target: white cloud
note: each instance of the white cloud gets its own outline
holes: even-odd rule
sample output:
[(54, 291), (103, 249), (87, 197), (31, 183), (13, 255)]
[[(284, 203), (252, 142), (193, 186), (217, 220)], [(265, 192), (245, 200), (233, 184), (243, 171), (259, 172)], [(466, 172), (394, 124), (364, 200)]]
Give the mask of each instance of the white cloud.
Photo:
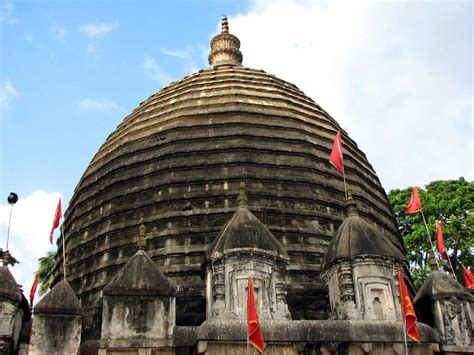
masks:
[(66, 37), (68, 33), (67, 29), (65, 27), (61, 26), (53, 25), (55, 26), (51, 26), (50, 29), (56, 39), (60, 40), (64, 40)]
[(33, 41), (33, 37), (30, 33), (26, 33), (28, 34), (25, 34), (25, 38), (28, 42), (32, 42)]
[(424, 2), (346, 2), (332, 1), (321, 3), (308, 0), (292, 1), (256, 1), (252, 2), (248, 12), (229, 19), (230, 32), (240, 37), (245, 66), (263, 69), (297, 85), (332, 115), (364, 151), (386, 188), (405, 187), (413, 184), (422, 185), (432, 180), (457, 178), (463, 176), (470, 180), (474, 179), (473, 163), (472, 42), (472, 3)]
[(15, 24), (20, 22), (20, 21), (14, 14), (14, 5), (11, 3), (2, 4), (4, 5), (0, 7), (0, 23)]
[(0, 109), (7, 110), (11, 109), (11, 102), (16, 98), (20, 95), (19, 94), (16, 88), (15, 88), (10, 80), (6, 80), (1, 83), (0, 90)]
[(84, 110), (91, 111), (110, 112), (118, 109), (118, 105), (114, 102), (112, 100), (106, 99), (83, 99), (79, 104), (80, 109)]
[(119, 26), (118, 21), (114, 21), (116, 22), (106, 23), (86, 24), (79, 27), (80, 32), (84, 32), (87, 36), (92, 37), (100, 37), (110, 32)]
[[(49, 241), (49, 235), (52, 225), (54, 214), (60, 197), (59, 193), (50, 193), (42, 191), (37, 191), (24, 198), (20, 197), (18, 201), (13, 207), (11, 221), (9, 245), (9, 249), (11, 253), (20, 263), (10, 269), (17, 282), (22, 285), (24, 293), (28, 297), (29, 291), (34, 278), (34, 274), (38, 267), (38, 258), (45, 256), (48, 250), (53, 248)], [(10, 210), (10, 205), (6, 204), (0, 204), (0, 228), (2, 232), (2, 249), (6, 244), (6, 240)], [(56, 230), (56, 239), (59, 234)]]
[(170, 56), (182, 59), (187, 59), (187, 60), (191, 59), (194, 53), (194, 51), (193, 47), (189, 46), (188, 46), (184, 49), (180, 49), (172, 50), (164, 49), (163, 48), (162, 53), (168, 56)]
[(86, 54), (88, 55), (92, 55), (96, 53), (97, 51), (95, 46), (91, 44), (88, 44), (87, 48), (86, 49)]
[(163, 72), (159, 66), (154, 58), (146, 57), (143, 64), (143, 69), (144, 69), (147, 76), (153, 80), (157, 81), (164, 85), (168, 84), (171, 80), (170, 76)]

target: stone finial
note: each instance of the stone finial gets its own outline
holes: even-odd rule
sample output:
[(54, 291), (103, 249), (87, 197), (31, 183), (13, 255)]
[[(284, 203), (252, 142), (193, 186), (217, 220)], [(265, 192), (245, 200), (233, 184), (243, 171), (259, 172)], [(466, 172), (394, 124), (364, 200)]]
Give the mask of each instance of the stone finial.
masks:
[(229, 33), (229, 27), (227, 17), (223, 15), (221, 22), (221, 33), (212, 38), (210, 45), (211, 49), (208, 59), (211, 66), (227, 65), (232, 66), (241, 66), (242, 60), (242, 54), (240, 51), (240, 40), (235, 36)]
[(229, 29), (227, 16), (223, 15), (221, 21), (221, 33), (229, 33)]
[(247, 206), (248, 204), (248, 200), (245, 183), (243, 181), (240, 183), (239, 190), (239, 194), (237, 200), (238, 206)]
[(347, 193), (346, 206), (346, 210), (348, 215), (352, 215), (357, 214), (357, 205), (354, 199), (353, 200), (352, 190), (348, 188)]
[(438, 264), (437, 264), (434, 252), (431, 248), (429, 251), (429, 263), (431, 271), (438, 271)]
[(146, 246), (146, 238), (145, 240), (146, 228), (143, 224), (139, 226), (139, 233), (137, 239), (137, 243), (136, 241), (139, 250), (145, 250)]
[(15, 258), (13, 257), (9, 251), (10, 250), (5, 250), (5, 251), (0, 248), (0, 257), (2, 261), (2, 265), (4, 266), (8, 266), (9, 265), (13, 266), (20, 262)]

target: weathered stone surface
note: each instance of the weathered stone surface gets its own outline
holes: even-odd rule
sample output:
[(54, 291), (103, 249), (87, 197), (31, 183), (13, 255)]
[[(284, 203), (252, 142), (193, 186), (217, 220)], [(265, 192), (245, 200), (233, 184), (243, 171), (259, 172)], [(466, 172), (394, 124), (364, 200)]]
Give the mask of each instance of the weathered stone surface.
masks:
[(81, 316), (77, 315), (65, 315), (57, 314), (39, 314), (34, 316), (32, 327), (29, 349), (29, 354), (35, 355), (38, 354), (77, 354), (79, 349), (81, 334)]
[(325, 255), (322, 262), (322, 267), (326, 268), (339, 260), (349, 259), (356, 256), (365, 255), (385, 256), (401, 262), (407, 261), (401, 249), (392, 244), (383, 234), (383, 233), (368, 223), (365, 219), (360, 217), (357, 211), (353, 210), (343, 222), (338, 229), (334, 238), (331, 242)]
[(82, 315), (82, 308), (69, 283), (62, 281), (55, 285), (37, 304), (34, 308), (34, 314), (51, 314), (74, 315)]
[(28, 304), (24, 304), (25, 300), (16, 281), (6, 265), (0, 267), (0, 354), (9, 354), (18, 351), (19, 340), (20, 332), (22, 327), (23, 321), (28, 321), (30, 314)]
[[(385, 343), (404, 343), (403, 326), (402, 321), (350, 321), (316, 320), (312, 321), (306, 320), (294, 321), (272, 320), (261, 321), (262, 332), (267, 342), (326, 342)], [(246, 340), (247, 324), (245, 320), (224, 320), (215, 319), (204, 322), (197, 330), (197, 340), (242, 341)], [(417, 323), (421, 338), (424, 343), (440, 343), (440, 338), (430, 327), (422, 323)], [(410, 344), (415, 342), (409, 339)]]
[(0, 299), (8, 300), (16, 303), (20, 303), (22, 296), (19, 288), (13, 276), (9, 270), (7, 266), (0, 266)]
[(414, 304), (418, 311), (421, 320), (434, 328), (440, 334), (443, 344), (441, 349), (448, 353), (474, 353), (474, 315), (472, 312), (472, 307), (474, 303), (474, 298), (465, 287), (458, 283), (451, 275), (438, 271), (432, 271), (418, 292), (414, 300)]
[(168, 280), (161, 271), (145, 252), (140, 250), (135, 254), (103, 290), (103, 295), (136, 296), (174, 296), (175, 291)]
[(416, 295), (414, 299), (414, 304), (420, 303), (424, 301), (442, 299), (447, 299), (451, 297), (454, 297), (472, 302), (474, 302), (474, 296), (470, 294), (470, 292), (450, 275), (440, 271), (433, 271), (429, 275)]
[(70, 286), (67, 282), (63, 281), (55, 285), (38, 303), (35, 307), (30, 339), (29, 354), (77, 354), (80, 345), (82, 324), (82, 310), (78, 300)]
[(216, 258), (223, 255), (227, 251), (234, 249), (258, 249), (266, 251), (278, 256), (288, 258), (287, 254), (281, 244), (273, 235), (263, 223), (248, 210), (247, 206), (239, 206), (236, 212), (224, 227), (210, 247), (209, 252), (211, 258)]

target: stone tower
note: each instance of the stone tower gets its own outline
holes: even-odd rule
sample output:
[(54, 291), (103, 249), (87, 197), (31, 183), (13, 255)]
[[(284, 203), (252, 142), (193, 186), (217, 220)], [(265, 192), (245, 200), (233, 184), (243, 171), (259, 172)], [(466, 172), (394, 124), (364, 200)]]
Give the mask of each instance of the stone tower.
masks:
[(337, 231), (335, 236), (330, 245), (323, 261), (323, 277), (328, 285), (331, 314), (331, 318), (336, 319), (394, 320), (401, 319), (398, 294), (397, 271), (403, 268), (406, 261), (405, 257), (398, 249), (393, 247), (383, 234), (365, 220), (359, 216), (356, 204), (349, 189), (346, 205), (348, 215)]
[(207, 293), (207, 319), (216, 318), (246, 318), (247, 292), (246, 287), (248, 278), (251, 277), (255, 286), (257, 305), (261, 319), (290, 319), (286, 298), (286, 269), (289, 259), (283, 247), (263, 223), (248, 210), (245, 184), (241, 183), (238, 201), (239, 207), (211, 245), (209, 252), (209, 262), (206, 275)]

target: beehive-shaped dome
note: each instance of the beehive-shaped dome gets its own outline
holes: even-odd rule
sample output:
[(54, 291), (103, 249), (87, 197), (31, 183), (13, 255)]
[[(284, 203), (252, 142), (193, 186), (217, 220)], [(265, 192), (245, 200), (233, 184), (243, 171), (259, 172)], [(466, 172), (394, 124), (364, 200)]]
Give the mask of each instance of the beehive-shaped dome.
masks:
[[(144, 223), (147, 227), (148, 253), (177, 289), (177, 325), (199, 324), (205, 319), (205, 285), (200, 276), (200, 268), (210, 244), (237, 209), (234, 204), (240, 181), (245, 181), (252, 204), (251, 210), (269, 229), (285, 248), (290, 258), (288, 294), (288, 302), (293, 319), (316, 319), (326, 317), (326, 291), (319, 278), (321, 259), (344, 216), (344, 191), (342, 177), (329, 163), (328, 158), (335, 134), (340, 128), (334, 119), (294, 85), (262, 71), (241, 66), (237, 40), (228, 37), (223, 25), (223, 32), (214, 39), (210, 67), (172, 83), (142, 102), (110, 135), (94, 157), (76, 188), (65, 217), (66, 247), (70, 269), (68, 279), (83, 305), (86, 337), (97, 337), (100, 292), (136, 251), (134, 236), (137, 226)], [(360, 214), (377, 224), (393, 245), (399, 249), (403, 248), (387, 198), (373, 169), (353, 140), (343, 131), (344, 159), (348, 182), (360, 202)]]

